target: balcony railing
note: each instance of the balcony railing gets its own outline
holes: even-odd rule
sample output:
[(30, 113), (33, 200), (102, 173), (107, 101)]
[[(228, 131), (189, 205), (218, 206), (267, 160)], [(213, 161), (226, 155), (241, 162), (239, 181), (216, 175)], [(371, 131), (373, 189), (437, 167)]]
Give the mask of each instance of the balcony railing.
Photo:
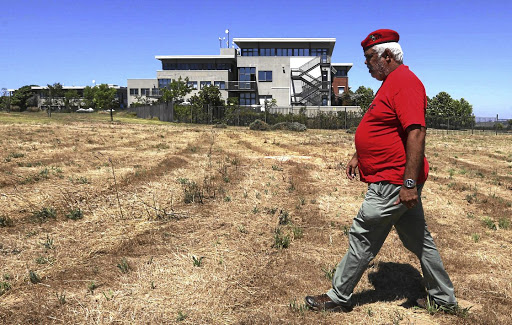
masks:
[(226, 89), (229, 91), (255, 91), (256, 89), (256, 81), (229, 81), (227, 82), (226, 83)]

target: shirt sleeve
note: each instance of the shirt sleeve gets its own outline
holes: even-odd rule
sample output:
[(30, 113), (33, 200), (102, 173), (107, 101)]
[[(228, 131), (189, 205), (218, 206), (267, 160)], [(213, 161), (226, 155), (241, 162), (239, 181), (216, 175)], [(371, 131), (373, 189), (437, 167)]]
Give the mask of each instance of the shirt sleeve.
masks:
[(419, 125), (425, 127), (426, 125), (425, 121), (426, 103), (426, 95), (422, 85), (407, 85), (399, 90), (393, 98), (395, 112), (404, 130), (413, 125)]

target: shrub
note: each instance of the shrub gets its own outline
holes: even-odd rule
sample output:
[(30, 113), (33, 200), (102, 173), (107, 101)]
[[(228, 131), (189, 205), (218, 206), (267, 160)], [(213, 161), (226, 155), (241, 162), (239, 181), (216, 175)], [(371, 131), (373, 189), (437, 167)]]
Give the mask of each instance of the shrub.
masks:
[(42, 223), (48, 221), (48, 219), (56, 219), (56, 210), (52, 207), (46, 208), (48, 207), (45, 207), (41, 209), (41, 210), (33, 212), (32, 217), (33, 222), (38, 222)]
[(257, 119), (249, 125), (250, 130), (265, 131), (269, 130), (269, 125), (265, 122), (261, 120)]
[(216, 124), (212, 127), (215, 128), (227, 128), (227, 125), (223, 123), (219, 124)]
[(296, 122), (281, 122), (276, 124), (271, 127), (272, 130), (286, 130), (298, 132), (303, 132), (307, 130), (307, 127), (303, 124)]

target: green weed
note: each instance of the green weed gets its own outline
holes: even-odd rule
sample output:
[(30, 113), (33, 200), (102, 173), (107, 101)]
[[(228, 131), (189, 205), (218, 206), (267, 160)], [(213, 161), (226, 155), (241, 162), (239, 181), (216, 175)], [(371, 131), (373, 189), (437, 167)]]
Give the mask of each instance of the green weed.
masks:
[(120, 263), (117, 264), (117, 267), (120, 269), (121, 273), (125, 274), (129, 272), (131, 269), (131, 268), (126, 258), (122, 258), (120, 262)]
[(272, 170), (277, 171), (283, 171), (283, 168), (280, 167), (276, 165), (272, 165)]
[(499, 219), (498, 224), (498, 225), (500, 229), (509, 229), (510, 227), (510, 220), (508, 218), (504, 217), (503, 217)]
[(492, 230), (496, 230), (497, 229), (496, 225), (493, 220), (489, 217), (486, 217), (482, 220), (484, 225), (488, 228)]
[(71, 210), (66, 214), (66, 216), (67, 218), (73, 220), (78, 220), (83, 218), (83, 214), (80, 208), (76, 208)]
[(202, 262), (204, 258), (205, 257), (201, 257), (197, 258), (196, 256), (192, 256), (193, 262), (193, 266), (197, 267), (201, 267), (202, 266)]
[(297, 314), (303, 315), (306, 310), (309, 310), (308, 304), (302, 303), (303, 304), (297, 303), (296, 299), (292, 300), (294, 301), (290, 301), (289, 306), (290, 310), (294, 313), (299, 313)]
[(34, 261), (38, 264), (54, 264), (52, 263), (56, 260), (54, 258), (50, 257), (46, 257), (40, 256)]
[(294, 239), (299, 239), (303, 237), (303, 229), (299, 227), (295, 226), (293, 226), (292, 230), (294, 238), (293, 236)]
[(481, 238), (479, 234), (475, 233), (474, 232), (471, 236), (472, 240), (476, 243), (479, 242), (480, 238)]
[(56, 293), (57, 300), (60, 305), (64, 305), (66, 302), (66, 297), (64, 293), (63, 292), (61, 293)]
[(31, 270), (29, 272), (29, 279), (31, 283), (36, 284), (41, 282), (41, 278), (37, 275), (37, 273)]
[(336, 270), (336, 267), (332, 268), (324, 267), (322, 267), (322, 272), (323, 272), (325, 277), (330, 281), (332, 281), (334, 274)]
[(274, 232), (274, 243), (272, 247), (280, 249), (288, 248), (290, 243), (290, 237), (287, 235), (282, 234), (280, 229), (278, 228), (276, 228)]
[(181, 312), (183, 311), (178, 311), (178, 315), (176, 319), (176, 321), (184, 321), (188, 316), (188, 314)]
[(290, 223), (289, 214), (286, 210), (280, 210), (280, 212), (278, 218), (279, 225), (285, 225)]
[(94, 281), (91, 281), (88, 285), (87, 287), (88, 291), (92, 294), (94, 294), (94, 290), (99, 287), (98, 286)]
[(1, 296), (11, 289), (11, 285), (7, 282), (3, 281), (1, 282), (0, 283), (0, 296)]
[(247, 234), (248, 232), (244, 225), (238, 225), (238, 228), (239, 232), (243, 234)]
[(55, 248), (53, 238), (49, 237), (49, 235), (47, 235), (45, 241), (41, 243), (47, 250)]
[(50, 219), (56, 219), (56, 210), (52, 207), (43, 207), (42, 209), (38, 211), (34, 211), (32, 214), (32, 221), (42, 223), (47, 221)]

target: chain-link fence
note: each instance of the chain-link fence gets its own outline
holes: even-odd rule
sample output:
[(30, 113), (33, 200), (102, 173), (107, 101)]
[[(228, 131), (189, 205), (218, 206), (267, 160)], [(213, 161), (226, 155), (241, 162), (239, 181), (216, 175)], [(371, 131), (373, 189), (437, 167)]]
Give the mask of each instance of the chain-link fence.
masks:
[[(154, 106), (133, 107), (128, 110), (136, 112), (138, 116), (144, 118), (156, 116), (165, 121), (173, 122), (207, 124), (225, 124), (235, 126), (247, 126), (256, 120), (262, 120), (271, 125), (282, 122), (299, 122), (311, 129), (345, 129), (353, 131), (357, 128), (362, 118), (361, 111), (350, 107), (274, 107), (265, 109), (260, 107), (230, 106), (209, 106), (199, 107), (192, 105), (160, 105), (157, 113)], [(488, 117), (445, 117), (426, 115), (426, 123), (430, 133), (463, 134), (512, 134), (512, 119), (501, 119), (497, 116), (492, 118)]]
[(498, 115), (495, 117), (477, 117), (473, 116), (465, 117), (454, 117), (456, 116), (448, 117), (432, 116), (426, 115), (426, 123), (429, 131), (435, 133), (458, 134), (501, 134), (508, 133), (512, 134), (512, 119), (500, 119)]

